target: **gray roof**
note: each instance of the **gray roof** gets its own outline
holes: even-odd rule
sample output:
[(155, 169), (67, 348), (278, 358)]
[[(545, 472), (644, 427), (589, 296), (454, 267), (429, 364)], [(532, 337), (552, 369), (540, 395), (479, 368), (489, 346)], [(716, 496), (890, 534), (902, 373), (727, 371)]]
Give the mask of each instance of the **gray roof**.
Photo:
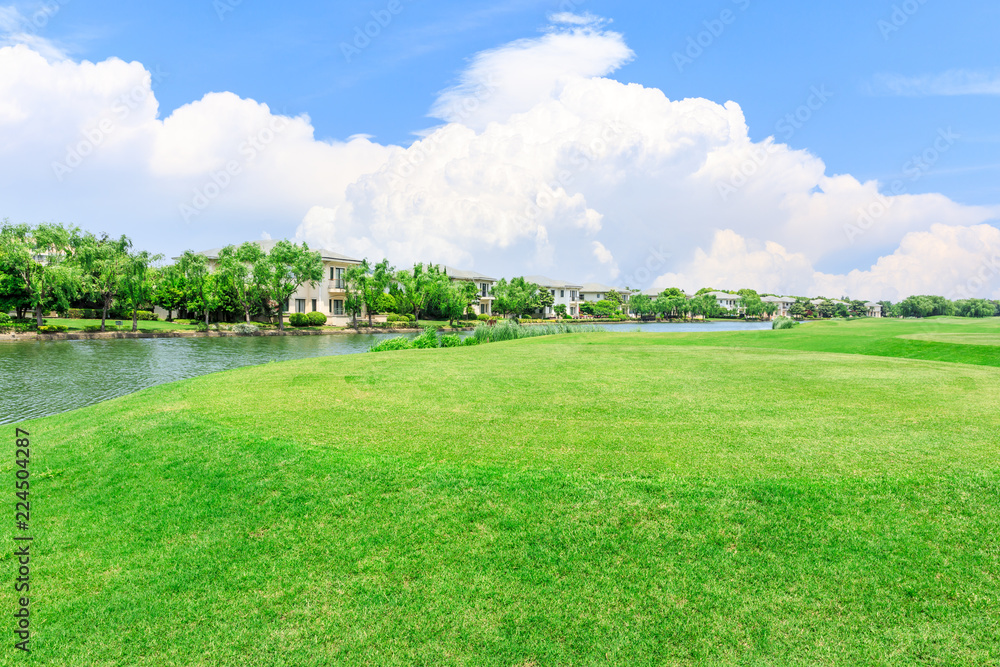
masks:
[(874, 302), (869, 302), (864, 305), (868, 308), (882, 308), (881, 304)]
[(613, 287), (598, 283), (585, 283), (580, 290), (581, 292), (590, 293), (603, 293), (616, 292), (620, 294), (629, 295), (635, 292), (619, 287)]
[(769, 296), (767, 297), (762, 297), (761, 300), (762, 302), (773, 303), (795, 303), (796, 299), (789, 297), (775, 297)]
[(443, 267), (448, 276), (453, 279), (460, 280), (497, 282), (496, 278), (489, 277), (474, 271), (467, 271), (447, 266)]
[[(310, 248), (310, 250), (320, 253), (324, 261), (335, 261), (360, 264), (362, 260), (351, 258), (339, 253), (324, 249)], [(259, 246), (265, 253), (269, 253), (280, 240), (256, 240), (250, 242)], [(211, 260), (218, 259), (223, 248), (213, 248), (213, 249), (202, 251), (196, 254), (202, 255)], [(239, 244), (233, 244), (238, 246)]]
[(549, 289), (581, 289), (582, 285), (567, 282), (559, 280), (554, 280), (544, 276), (539, 276), (525, 276), (524, 280), (529, 283), (533, 283)]
[(741, 295), (717, 291), (708, 293), (711, 296), (717, 299), (721, 298), (726, 299), (742, 299)]

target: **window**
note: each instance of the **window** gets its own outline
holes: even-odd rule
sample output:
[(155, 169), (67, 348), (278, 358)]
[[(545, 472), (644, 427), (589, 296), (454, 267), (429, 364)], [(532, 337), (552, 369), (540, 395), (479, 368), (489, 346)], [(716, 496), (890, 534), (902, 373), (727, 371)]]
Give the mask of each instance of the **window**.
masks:
[(480, 287), (481, 289), (481, 296), (483, 297), (487, 297), (489, 292), (488, 289), (488, 283), (481, 283)]
[(346, 282), (344, 278), (344, 268), (337, 268), (335, 275), (335, 283), (334, 287), (337, 289), (346, 289)]
[(488, 306), (485, 304), (481, 304), (480, 307), (480, 312), (485, 315), (488, 314)]
[(290, 312), (290, 299), (286, 299), (286, 301), (284, 305), (283, 312)]
[(333, 301), (332, 298), (329, 302), (328, 312), (333, 313)]
[(583, 294), (581, 293), (580, 297), (580, 301), (585, 301), (586, 299), (585, 294)]
[(305, 299), (296, 299), (296, 313), (306, 313), (306, 303)]
[(554, 298), (556, 294), (556, 290), (551, 290), (551, 294)]
[(560, 290), (560, 298), (564, 298), (565, 296), (565, 290)]
[(312, 299), (311, 303), (312, 307), (312, 312), (316, 312), (317, 310), (317, 299)]
[(577, 292), (575, 291), (571, 291), (571, 301), (576, 301), (577, 299)]
[(331, 281), (335, 280), (335, 269), (334, 267), (330, 267), (330, 279)]
[(344, 300), (333, 300), (333, 314), (337, 316), (344, 316)]
[(571, 316), (575, 316), (576, 314), (576, 308), (575, 306), (571, 306), (570, 309), (570, 314)]

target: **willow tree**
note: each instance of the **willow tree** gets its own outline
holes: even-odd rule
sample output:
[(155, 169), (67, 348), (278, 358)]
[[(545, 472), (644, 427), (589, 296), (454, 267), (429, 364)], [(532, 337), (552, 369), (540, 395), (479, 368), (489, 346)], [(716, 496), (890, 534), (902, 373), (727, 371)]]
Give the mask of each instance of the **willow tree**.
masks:
[(44, 312), (54, 309), (64, 310), (69, 308), (71, 300), (79, 293), (79, 274), (73, 263), (73, 257), (79, 238), (77, 229), (53, 224), (43, 224), (36, 226), (4, 224), (0, 232), (0, 260), (23, 291), (29, 307), (33, 308), (38, 326), (42, 326)]

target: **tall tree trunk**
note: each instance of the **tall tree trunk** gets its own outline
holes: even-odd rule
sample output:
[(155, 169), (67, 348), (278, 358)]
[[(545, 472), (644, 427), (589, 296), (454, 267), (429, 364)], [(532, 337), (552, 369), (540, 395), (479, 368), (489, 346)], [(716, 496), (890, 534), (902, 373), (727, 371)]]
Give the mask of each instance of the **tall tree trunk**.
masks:
[(132, 331), (133, 333), (137, 331), (138, 311), (134, 309), (133, 314)]
[(246, 323), (250, 324), (251, 320), (250, 311), (249, 307), (245, 308)]
[(35, 310), (36, 320), (37, 326), (39, 327), (43, 326), (42, 307), (40, 304), (36, 306)]
[(210, 313), (209, 309), (206, 306), (205, 315), (205, 324), (207, 328), (209, 324), (209, 319)]
[(106, 331), (106, 323), (107, 315), (109, 307), (107, 300), (105, 300), (103, 304), (102, 315), (101, 330), (100, 328), (101, 333)]

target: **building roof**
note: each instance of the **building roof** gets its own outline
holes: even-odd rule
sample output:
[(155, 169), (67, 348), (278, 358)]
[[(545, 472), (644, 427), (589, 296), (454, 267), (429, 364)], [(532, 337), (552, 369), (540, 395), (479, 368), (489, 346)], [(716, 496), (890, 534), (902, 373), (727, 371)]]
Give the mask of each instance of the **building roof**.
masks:
[(792, 297), (778, 297), (768, 296), (760, 298), (762, 302), (775, 303), (795, 303), (796, 299)]
[(529, 283), (533, 283), (549, 289), (573, 289), (580, 290), (582, 285), (567, 282), (559, 280), (554, 280), (544, 276), (539, 276), (525, 276), (524, 280)]
[(717, 299), (721, 298), (726, 299), (743, 299), (739, 294), (734, 294), (718, 291), (707, 293), (711, 296)]
[(497, 280), (474, 271), (467, 271), (447, 266), (443, 267), (448, 276), (453, 279), (460, 280), (495, 282), (497, 282)]
[(634, 293), (633, 291), (618, 287), (614, 287), (598, 283), (585, 283), (579, 291), (587, 293), (603, 293), (616, 292), (625, 295), (630, 295)]
[(866, 308), (882, 308), (881, 304), (874, 302), (869, 302), (864, 304)]
[[(360, 264), (362, 260), (351, 258), (339, 253), (324, 249), (310, 248), (310, 250), (320, 253), (324, 261), (339, 261), (339, 262)], [(256, 240), (251, 242), (259, 246), (265, 253), (269, 253), (280, 240)], [(196, 253), (204, 256), (208, 259), (213, 260), (218, 259), (223, 248), (214, 248), (212, 249), (203, 251)], [(238, 246), (239, 244), (233, 244)], [(174, 258), (175, 260), (180, 258)]]

